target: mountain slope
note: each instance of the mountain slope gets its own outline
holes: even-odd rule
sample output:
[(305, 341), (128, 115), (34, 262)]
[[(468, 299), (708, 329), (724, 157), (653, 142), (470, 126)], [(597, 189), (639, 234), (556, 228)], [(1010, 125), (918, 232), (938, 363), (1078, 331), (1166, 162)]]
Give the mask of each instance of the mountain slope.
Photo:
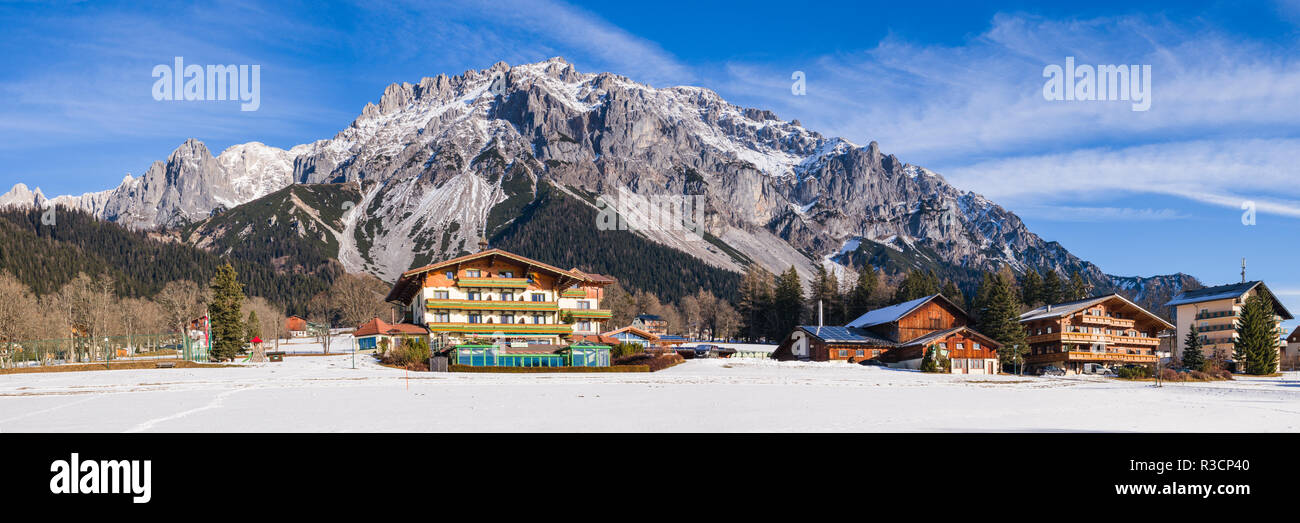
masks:
[[(622, 199), (701, 195), (706, 207), (704, 240), (677, 231), (646, 229), (631, 232), (635, 237), (689, 255), (704, 266), (733, 273), (754, 262), (776, 273), (793, 266), (807, 278), (818, 264), (849, 273), (868, 264), (889, 269), (930, 268), (969, 285), (979, 271), (998, 269), (1078, 272), (1099, 292), (1122, 288), (1119, 282), (1057, 244), (1038, 237), (1014, 214), (978, 194), (953, 187), (940, 175), (882, 152), (874, 141), (863, 147), (840, 138), (827, 137), (767, 111), (731, 105), (711, 90), (697, 87), (654, 88), (612, 73), (581, 73), (561, 58), (515, 66), (499, 63), (487, 69), (388, 85), (378, 103), (368, 104), (353, 123), (333, 137), (284, 150), (253, 143), (232, 147), (214, 159), (199, 142), (191, 140), (140, 178), (126, 180), (115, 190), (53, 200), (135, 228), (192, 224), (293, 184), (359, 183), (356, 207), (343, 215), (339, 224), (310, 232), (324, 242), (347, 270), (368, 272), (390, 281), (405, 269), (472, 249), (479, 237), (519, 228), (541, 187), (554, 186), (591, 209), (614, 206)], [(574, 244), (585, 245), (601, 231), (587, 213), (573, 213)], [(1184, 276), (1162, 277), (1155, 286), (1176, 285)], [(29, 196), (19, 191), (12, 199), (25, 202)]]

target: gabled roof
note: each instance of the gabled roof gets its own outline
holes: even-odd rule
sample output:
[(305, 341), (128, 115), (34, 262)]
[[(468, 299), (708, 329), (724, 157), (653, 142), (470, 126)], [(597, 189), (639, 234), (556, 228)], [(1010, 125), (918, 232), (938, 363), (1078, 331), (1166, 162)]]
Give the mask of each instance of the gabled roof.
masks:
[(1019, 322), (1024, 322), (1065, 316), (1113, 299), (1117, 299), (1134, 308), (1158, 322), (1167, 328), (1174, 328), (1174, 325), (1168, 322), (1157, 315), (1150, 312), (1119, 294), (1108, 294), (1075, 301), (1046, 305), (1028, 311), (1020, 315)]
[(870, 311), (850, 322), (845, 326), (859, 328), (865, 328), (888, 323), (896, 322), (911, 312), (931, 301), (937, 299), (941, 300), (965, 315), (966, 311), (941, 294), (935, 294), (928, 296)]
[(1292, 342), (1290, 341), (1300, 342), (1300, 326), (1297, 326), (1291, 333), (1291, 334), (1286, 337), (1287, 341)]
[[(1239, 298), (1256, 287), (1261, 287), (1268, 292), (1267, 286), (1261, 281), (1249, 281), (1241, 283), (1223, 285), (1184, 292), (1174, 297), (1171, 301), (1167, 302), (1164, 306), (1174, 306), (1227, 299)], [(1274, 308), (1277, 314), (1285, 319), (1294, 319), (1292, 315), (1270, 291), (1269, 292), (1273, 297)]]
[(664, 320), (660, 316), (651, 314), (642, 314), (636, 316), (635, 319), (646, 321), (660, 321)]
[(413, 335), (428, 334), (428, 330), (423, 327), (417, 325), (401, 323), (395, 324), (390, 324), (378, 318), (374, 318), (353, 331), (353, 337), (360, 337), (376, 335), (395, 335), (408, 334)]
[(891, 347), (895, 346), (894, 342), (878, 336), (864, 329), (841, 326), (829, 326), (801, 325), (796, 328), (806, 332), (810, 335), (827, 342), (840, 343), (855, 343)]
[(981, 338), (986, 346), (995, 349), (1001, 347), (1001, 343), (967, 326), (961, 326), (939, 331), (936, 331), (903, 343), (898, 346), (907, 347), (928, 344), (960, 332), (964, 332), (969, 336)]
[(629, 326), (600, 334), (604, 336), (612, 337), (617, 334), (625, 332), (629, 332), (645, 339), (648, 341), (657, 341), (659, 338), (655, 335), (641, 329)]
[(496, 248), (492, 248), (475, 253), (462, 256), (439, 262), (403, 272), (394, 285), (385, 299), (386, 302), (405, 301), (410, 299), (414, 295), (414, 291), (419, 289), (417, 277), (422, 274), (484, 257), (500, 256), (528, 266), (536, 268), (585, 283), (600, 284), (606, 283), (580, 271), (565, 270), (548, 264)]

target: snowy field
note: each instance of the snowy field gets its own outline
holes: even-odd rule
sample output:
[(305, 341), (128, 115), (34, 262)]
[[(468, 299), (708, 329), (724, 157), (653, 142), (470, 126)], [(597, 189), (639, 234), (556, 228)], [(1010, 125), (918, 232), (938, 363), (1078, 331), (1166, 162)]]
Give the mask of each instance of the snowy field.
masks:
[[(750, 359), (694, 360), (653, 374), (469, 374), (413, 373), (378, 366), (368, 356), (358, 355), (355, 370), (349, 354), (289, 357), (282, 363), (248, 364), (231, 368), (130, 370), (0, 375), (0, 432), (100, 431), (107, 432), (372, 431), (1206, 431), (1221, 432), (1300, 431), (1300, 374), (1205, 384), (1168, 384), (1164, 387), (1099, 378), (1047, 378), (934, 375), (838, 363), (805, 363)], [(340, 339), (335, 350), (350, 346)]]

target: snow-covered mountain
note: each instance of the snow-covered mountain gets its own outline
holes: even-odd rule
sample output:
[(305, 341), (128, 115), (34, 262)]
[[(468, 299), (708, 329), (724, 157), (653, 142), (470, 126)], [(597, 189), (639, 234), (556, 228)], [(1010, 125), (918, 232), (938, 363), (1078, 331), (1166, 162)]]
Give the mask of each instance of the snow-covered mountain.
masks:
[[(887, 261), (918, 267), (947, 267), (970, 271), (994, 269), (1078, 271), (1101, 290), (1116, 286), (1100, 269), (1030, 232), (1017, 216), (976, 193), (955, 188), (939, 174), (882, 152), (874, 141), (864, 146), (818, 133), (768, 111), (731, 105), (711, 90), (698, 87), (655, 88), (612, 73), (582, 73), (559, 57), (544, 62), (514, 66), (498, 63), (487, 69), (390, 85), (349, 127), (330, 138), (284, 150), (255, 143), (233, 146), (214, 159), (199, 141), (190, 140), (138, 178), (128, 178), (114, 190), (52, 200), (136, 228), (190, 223), (293, 184), (360, 182), (361, 202), (344, 213), (337, 256), (346, 268), (391, 279), (417, 262), (450, 257), (474, 247), (480, 234), (492, 235), (519, 217), (519, 210), (547, 183), (592, 206), (613, 204), (618, 196), (703, 195), (707, 203), (705, 242), (674, 231), (638, 231), (643, 237), (685, 252), (710, 265), (735, 271), (752, 261), (778, 272), (793, 265), (807, 277), (818, 263), (849, 271), (849, 266)], [(26, 202), (28, 195), (17, 187), (3, 198)]]

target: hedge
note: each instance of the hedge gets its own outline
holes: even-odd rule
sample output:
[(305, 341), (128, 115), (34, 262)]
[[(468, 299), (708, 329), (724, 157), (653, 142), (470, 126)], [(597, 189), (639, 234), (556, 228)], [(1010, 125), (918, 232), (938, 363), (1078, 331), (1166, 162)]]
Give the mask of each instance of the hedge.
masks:
[(620, 373), (651, 372), (650, 365), (616, 365), (605, 367), (516, 367), (494, 366), (474, 366), (454, 364), (447, 367), (450, 372), (485, 373)]

